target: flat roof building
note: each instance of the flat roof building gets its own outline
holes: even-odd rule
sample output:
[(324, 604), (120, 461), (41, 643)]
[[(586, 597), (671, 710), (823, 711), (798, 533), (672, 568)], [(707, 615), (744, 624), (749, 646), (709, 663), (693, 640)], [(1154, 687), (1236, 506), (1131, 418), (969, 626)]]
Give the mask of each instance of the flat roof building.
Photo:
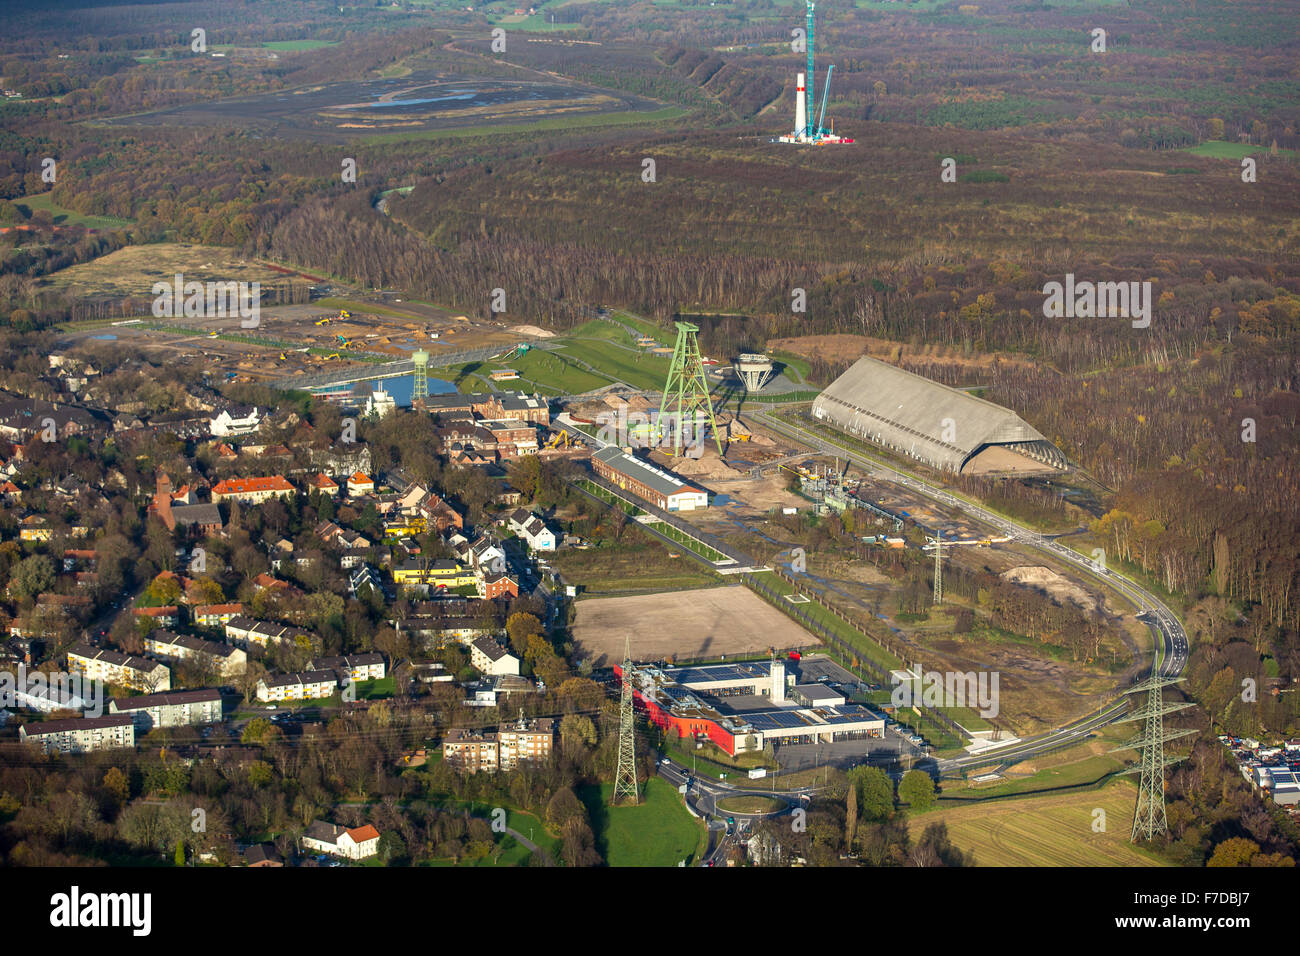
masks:
[(135, 748), (134, 722), (130, 716), (104, 716), (96, 718), (79, 718), (26, 724), (19, 728), (20, 739), (25, 743), (32, 743), (40, 746), (48, 753), (77, 754), (105, 750)]
[(181, 726), (191, 726), (217, 722), (222, 719), (223, 711), (220, 692), (214, 689), (180, 691), (111, 699), (109, 703), (109, 713), (113, 715), (125, 715), (132, 719), (138, 733), (146, 733), (154, 729)]
[[(650, 666), (635, 666), (632, 678), (635, 699), (655, 725), (684, 736), (707, 738), (729, 755), (763, 750), (766, 744), (802, 744), (884, 736), (884, 717), (856, 703), (800, 705), (799, 700), (786, 698), (788, 679), (784, 660), (760, 662), (663, 669)], [(768, 696), (769, 704), (740, 712), (726, 710), (725, 698), (738, 696)], [(621, 664), (614, 667), (621, 677)]]

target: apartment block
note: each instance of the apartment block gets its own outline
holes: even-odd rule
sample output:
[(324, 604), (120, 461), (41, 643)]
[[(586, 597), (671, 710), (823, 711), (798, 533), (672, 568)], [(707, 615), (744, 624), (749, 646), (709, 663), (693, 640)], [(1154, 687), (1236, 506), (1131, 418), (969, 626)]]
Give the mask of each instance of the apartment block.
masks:
[(99, 680), (105, 683), (151, 693), (170, 690), (170, 670), (163, 664), (147, 658), (126, 655), (113, 651), (92, 647), (86, 644), (76, 644), (67, 651), (68, 669), (79, 673), (88, 679)]

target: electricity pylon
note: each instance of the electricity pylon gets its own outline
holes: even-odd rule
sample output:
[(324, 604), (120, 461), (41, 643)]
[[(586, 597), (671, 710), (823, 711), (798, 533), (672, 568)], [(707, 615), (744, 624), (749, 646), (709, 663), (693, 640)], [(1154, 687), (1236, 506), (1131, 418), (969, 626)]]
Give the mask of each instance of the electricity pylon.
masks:
[(657, 444), (663, 445), (665, 423), (671, 421), (674, 457), (681, 455), (682, 433), (688, 419), (698, 430), (703, 424), (702, 412), (706, 414), (720, 457), (722, 450), (716, 427), (711, 399), (696, 335), (698, 327), (690, 323), (676, 322), (678, 332), (671, 365), (665, 384), (656, 429), (659, 440)]
[(1123, 772), (1141, 774), (1130, 841), (1149, 840), (1168, 830), (1164, 791), (1164, 768), (1185, 758), (1165, 756), (1165, 743), (1196, 733), (1195, 729), (1169, 730), (1164, 729), (1164, 715), (1192, 707), (1192, 703), (1164, 703), (1162, 689), (1184, 679), (1165, 677), (1154, 672), (1151, 676), (1128, 690), (1128, 694), (1148, 693), (1146, 703), (1136, 711), (1122, 718), (1119, 722), (1144, 721), (1143, 731), (1136, 737), (1112, 751), (1137, 750), (1140, 755), (1139, 763)]
[(611, 803), (616, 805), (630, 797), (633, 804), (639, 803), (639, 795), (635, 757), (635, 736), (632, 673), (632, 664), (630, 658), (630, 638), (625, 638), (625, 651), (621, 676), (620, 722), (617, 766)]
[(941, 531), (937, 531), (933, 538), (926, 539), (934, 545), (935, 566), (934, 573), (933, 604), (938, 605), (942, 603), (943, 597), (942, 582)]

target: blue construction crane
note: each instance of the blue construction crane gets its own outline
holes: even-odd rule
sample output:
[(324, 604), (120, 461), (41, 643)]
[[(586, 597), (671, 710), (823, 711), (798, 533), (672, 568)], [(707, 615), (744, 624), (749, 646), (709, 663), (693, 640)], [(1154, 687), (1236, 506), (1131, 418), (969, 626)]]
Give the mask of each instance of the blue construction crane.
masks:
[(825, 133), (826, 129), (824, 124), (827, 101), (830, 85), (831, 75), (835, 66), (833, 64), (828, 68), (827, 80), (824, 88), (820, 114), (817, 127), (817, 135), (821, 135)]

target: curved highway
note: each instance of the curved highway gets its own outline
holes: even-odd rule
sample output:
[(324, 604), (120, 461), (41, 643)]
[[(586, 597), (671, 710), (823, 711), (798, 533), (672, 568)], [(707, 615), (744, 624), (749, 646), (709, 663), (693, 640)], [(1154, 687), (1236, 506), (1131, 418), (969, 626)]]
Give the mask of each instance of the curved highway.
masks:
[[(791, 441), (833, 457), (846, 458), (870, 475), (901, 485), (916, 493), (963, 513), (1001, 531), (1014, 541), (1050, 555), (1097, 579), (1125, 596), (1138, 610), (1137, 617), (1149, 626), (1161, 639), (1153, 642), (1156, 651), (1153, 666), (1164, 676), (1175, 677), (1182, 673), (1188, 657), (1188, 637), (1178, 617), (1160, 599), (1131, 580), (1097, 563), (1054, 540), (980, 506), (920, 480), (908, 473), (826, 441), (799, 427), (771, 417), (767, 410), (750, 411), (751, 418)], [(992, 756), (1025, 758), (1083, 737), (1092, 730), (1116, 719), (1128, 710), (1127, 699), (1120, 699), (1097, 713), (1040, 736), (991, 753), (939, 762), (941, 771), (989, 764)]]

